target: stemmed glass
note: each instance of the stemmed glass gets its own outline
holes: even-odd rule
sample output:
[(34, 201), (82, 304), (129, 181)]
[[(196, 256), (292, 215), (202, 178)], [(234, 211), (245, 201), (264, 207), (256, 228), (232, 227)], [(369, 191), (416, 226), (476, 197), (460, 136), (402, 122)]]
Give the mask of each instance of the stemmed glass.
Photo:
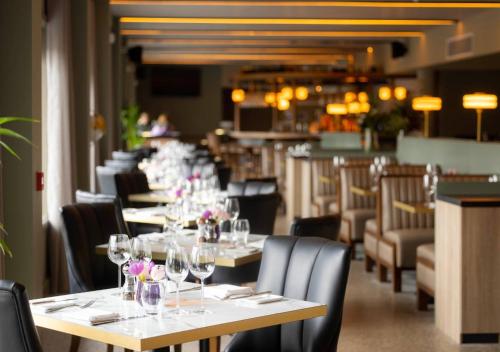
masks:
[(179, 292), (181, 283), (186, 279), (189, 272), (189, 264), (186, 252), (184, 248), (174, 243), (172, 246), (167, 247), (167, 257), (165, 267), (168, 278), (173, 281), (176, 285), (176, 309), (171, 313), (176, 314), (182, 314), (183, 312), (180, 308), (180, 299)]
[(239, 203), (237, 198), (227, 198), (225, 202), (224, 209), (225, 212), (229, 215), (231, 227), (230, 232), (231, 230), (231, 238), (233, 237), (234, 229), (234, 223), (235, 221), (238, 217), (240, 209), (239, 208)]
[(237, 219), (235, 223), (235, 232), (237, 239), (238, 242), (242, 242), (245, 248), (248, 242), (248, 236), (250, 232), (250, 225), (248, 220), (246, 219)]
[(121, 288), (121, 266), (129, 260), (131, 255), (131, 247), (129, 238), (127, 234), (112, 234), (109, 239), (108, 248), (108, 258), (114, 263), (118, 265), (118, 288)]
[(192, 274), (201, 281), (201, 294), (200, 307), (193, 312), (198, 313), (206, 313), (204, 305), (204, 283), (205, 279), (209, 277), (213, 274), (215, 267), (215, 249), (205, 244), (201, 244), (193, 247), (190, 258), (189, 267)]
[(151, 262), (152, 258), (152, 252), (150, 244), (146, 239), (138, 238), (140, 237), (136, 237), (132, 239), (131, 244), (131, 259), (137, 261), (141, 260), (147, 262), (147, 263)]

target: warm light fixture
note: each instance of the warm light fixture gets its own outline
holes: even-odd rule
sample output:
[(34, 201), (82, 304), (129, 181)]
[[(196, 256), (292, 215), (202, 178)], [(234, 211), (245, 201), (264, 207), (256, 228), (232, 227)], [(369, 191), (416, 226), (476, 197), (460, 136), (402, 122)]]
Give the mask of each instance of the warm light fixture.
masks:
[(264, 100), (266, 104), (271, 105), (275, 104), (276, 100), (276, 93), (274, 92), (266, 92), (264, 96)]
[(412, 109), (416, 111), (423, 111), (424, 117), (424, 136), (429, 138), (429, 117), (431, 111), (437, 111), (441, 110), (442, 106), (442, 99), (438, 97), (428, 96), (421, 96), (419, 97), (415, 97), (412, 101)]
[(367, 102), (361, 102), (360, 105), (360, 112), (363, 113), (368, 113), (370, 111), (371, 107), (371, 105)]
[(225, 134), (225, 133), (224, 129), (220, 128), (218, 128), (215, 130), (215, 134), (218, 136), (221, 136)]
[(406, 87), (402, 86), (398, 86), (394, 88), (394, 96), (397, 100), (401, 101), (406, 99), (407, 97), (407, 91)]
[(360, 103), (364, 103), (368, 102), (369, 98), (367, 93), (365, 92), (359, 92), (357, 96), (357, 98)]
[(357, 97), (356, 93), (350, 91), (345, 93), (344, 98), (345, 103), (349, 103), (355, 101)]
[(303, 101), (307, 99), (309, 94), (308, 88), (303, 86), (300, 86), (295, 89), (295, 98), (300, 101)]
[(372, 54), (374, 52), (374, 48), (371, 46), (367, 47), (367, 50), (366, 50), (368, 54)]
[(418, 31), (290, 31), (242, 30), (171, 30), (149, 29), (121, 29), (120, 34), (126, 36), (170, 36), (176, 38), (183, 36), (194, 36), (197, 38), (205, 36), (234, 37), (303, 37), (312, 38), (317, 37), (340, 38), (389, 38), (424, 37), (425, 33)]
[(231, 97), (233, 102), (236, 103), (240, 103), (244, 101), (245, 99), (245, 91), (242, 89), (233, 89)]
[(500, 8), (500, 4), (492, 2), (435, 2), (426, 2), (380, 1), (286, 1), (252, 0), (235, 0), (231, 1), (213, 0), (141, 0), (110, 0), (110, 5), (146, 5), (195, 6), (217, 6), (240, 7), (334, 7), (354, 7), (377, 8)]
[(289, 100), (293, 99), (294, 93), (293, 88), (289, 86), (286, 86), (281, 89), (281, 97), (284, 99)]
[(355, 101), (354, 101), (347, 104), (347, 109), (349, 114), (359, 114), (361, 111), (361, 105), (359, 102)]
[(390, 99), (392, 94), (391, 91), (390, 87), (386, 86), (383, 86), (379, 88), (378, 95), (380, 100), (385, 101), (389, 100)]
[(331, 104), (327, 104), (326, 109), (327, 113), (331, 115), (346, 115), (347, 113), (347, 108), (346, 104), (340, 103), (329, 103)]
[(290, 101), (284, 98), (280, 98), (277, 102), (277, 106), (278, 110), (283, 111), (285, 111), (289, 109), (290, 105)]
[(475, 93), (471, 94), (467, 94), (463, 96), (463, 107), (466, 109), (476, 109), (476, 123), (477, 127), (476, 132), (476, 139), (479, 143), (481, 141), (482, 115), (483, 110), (496, 109), (497, 107), (497, 96), (493, 94), (479, 93)]
[(346, 18), (332, 19), (308, 18), (231, 18), (199, 17), (120, 17), (120, 23), (151, 23), (174, 24), (214, 24), (237, 25), (314, 25), (312, 26), (325, 25), (330, 26), (334, 25), (357, 26), (449, 26), (453, 25), (457, 22), (452, 19), (364, 19), (354, 18), (350, 19)]
[(315, 88), (315, 92), (317, 93), (321, 93), (323, 89), (321, 85), (316, 85)]

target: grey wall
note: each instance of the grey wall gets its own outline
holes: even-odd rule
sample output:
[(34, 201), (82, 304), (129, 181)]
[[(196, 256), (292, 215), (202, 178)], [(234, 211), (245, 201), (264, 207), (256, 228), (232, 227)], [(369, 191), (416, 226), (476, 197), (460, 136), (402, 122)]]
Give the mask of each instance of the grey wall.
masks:
[(169, 113), (172, 122), (176, 128), (181, 132), (183, 136), (199, 136), (203, 135), (210, 130), (217, 128), (218, 124), (222, 117), (222, 71), (219, 66), (201, 66), (201, 94), (197, 97), (162, 97), (152, 96), (150, 90), (150, 80), (147, 76), (140, 80), (137, 86), (137, 101), (143, 111), (147, 111), (152, 118), (156, 118), (160, 113), (165, 112)]

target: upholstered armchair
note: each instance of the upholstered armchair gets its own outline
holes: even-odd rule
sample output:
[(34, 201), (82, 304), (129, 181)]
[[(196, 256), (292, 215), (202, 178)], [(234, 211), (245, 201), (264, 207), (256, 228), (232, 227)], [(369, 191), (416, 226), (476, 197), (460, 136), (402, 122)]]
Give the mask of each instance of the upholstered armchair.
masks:
[(360, 195), (352, 192), (352, 186), (364, 189), (370, 189), (371, 185), (371, 181), (368, 166), (345, 166), (340, 169), (340, 191), (341, 227), (339, 235), (339, 240), (346, 243), (352, 247), (352, 254), (354, 258), (354, 248), (356, 244), (362, 242), (365, 229), (365, 224), (367, 220), (375, 218), (375, 196)]
[(338, 211), (336, 185), (336, 180), (332, 163), (332, 161), (329, 157), (328, 159), (314, 159), (311, 161), (312, 165), (312, 203), (313, 215), (318, 216), (322, 216), (331, 213), (337, 213)]

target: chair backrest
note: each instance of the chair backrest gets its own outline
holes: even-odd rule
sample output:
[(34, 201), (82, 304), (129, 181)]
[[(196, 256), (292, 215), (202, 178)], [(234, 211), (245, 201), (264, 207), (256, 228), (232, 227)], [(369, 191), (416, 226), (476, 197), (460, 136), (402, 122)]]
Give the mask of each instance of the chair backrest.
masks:
[(7, 280), (0, 280), (0, 309), (1, 313), (0, 328), (0, 351), (17, 352), (41, 352), (42, 349), (38, 334), (33, 321), (25, 287), (20, 284)]
[(110, 203), (114, 205), (115, 209), (116, 216), (121, 233), (126, 233), (130, 235), (130, 232), (126, 223), (123, 216), (123, 209), (121, 200), (118, 196), (114, 195), (100, 194), (93, 193), (80, 190), (75, 191), (75, 197), (76, 203), (85, 203), (89, 204), (102, 203)]
[(360, 209), (375, 208), (375, 197), (368, 197), (355, 194), (351, 190), (351, 186), (354, 186), (366, 189), (371, 188), (371, 177), (369, 171), (369, 166), (345, 166), (340, 168), (340, 198), (341, 210), (344, 211), (351, 209)]
[(115, 160), (130, 161), (135, 162), (139, 161), (142, 156), (142, 151), (138, 150), (130, 152), (122, 151), (113, 151), (112, 154), (112, 159)]
[(97, 180), (99, 188), (99, 190), (102, 194), (115, 195), (117, 194), (115, 182), (114, 175), (121, 172), (125, 172), (122, 170), (118, 170), (114, 168), (102, 166), (97, 166), (96, 169)]
[(305, 218), (295, 218), (291, 226), (290, 230), (289, 235), (293, 236), (306, 237), (319, 237), (326, 238), (332, 240), (337, 240), (338, 234), (340, 229), (341, 219), (339, 215), (328, 215), (324, 216)]
[(384, 168), (384, 174), (391, 175), (419, 175), (423, 176), (426, 172), (426, 166), (424, 165), (406, 164), (389, 164), (391, 165), (386, 165)]
[(312, 195), (313, 199), (316, 197), (321, 196), (336, 195), (336, 186), (335, 182), (324, 182), (321, 178), (326, 178), (329, 180), (333, 180), (335, 176), (334, 174), (334, 170), (331, 158), (326, 159), (312, 159)]
[(248, 196), (268, 194), (276, 193), (278, 191), (278, 187), (277, 183), (275, 179), (271, 181), (252, 181), (234, 182), (230, 182), (227, 188), (229, 196)]
[(124, 207), (129, 207), (131, 203), (129, 202), (128, 197), (130, 194), (145, 193), (150, 192), (147, 176), (141, 172), (132, 172), (130, 173), (119, 173), (115, 174), (114, 178), (116, 187), (117, 194), (120, 198)]
[(380, 197), (378, 211), (380, 220), (380, 224), (379, 228), (382, 234), (387, 231), (395, 229), (418, 228), (432, 228), (434, 225), (434, 214), (414, 214), (395, 208), (393, 204), (395, 200), (412, 203), (423, 203), (425, 200), (425, 193), (422, 176), (404, 175), (389, 175), (380, 177), (380, 191), (378, 197)]
[(228, 347), (227, 352), (246, 351), (278, 351), (297, 352), (336, 351), (342, 321), (343, 305), (350, 265), (350, 250), (346, 245), (318, 237), (304, 238), (289, 236), (272, 236), (267, 239), (264, 246), (262, 261), (257, 283), (256, 291), (265, 291), (269, 290), (276, 294), (291, 298), (316, 302), (327, 305), (327, 314), (323, 317), (239, 333), (233, 338)]
[(250, 232), (256, 234), (265, 234), (269, 235), (273, 233), (274, 229), (274, 225), (280, 200), (280, 195), (277, 193), (270, 194), (249, 196), (241, 196), (229, 197), (238, 199), (240, 212), (238, 217), (241, 219), (248, 219), (250, 224)]
[(108, 167), (117, 168), (125, 170), (129, 172), (133, 171), (137, 169), (138, 162), (134, 160), (105, 160), (104, 164)]
[(218, 166), (217, 169), (217, 174), (219, 182), (220, 188), (220, 189), (224, 191), (227, 190), (228, 185), (231, 178), (231, 175), (232, 171), (230, 167), (222, 166)]
[(75, 293), (98, 289), (114, 287), (116, 283), (116, 266), (108, 259), (106, 255), (98, 255), (96, 252), (96, 246), (102, 244), (108, 243), (110, 235), (120, 233), (120, 229), (116, 218), (114, 205), (110, 203), (97, 203), (93, 204), (78, 204), (68, 205), (61, 208), (61, 212), (64, 225), (63, 237), (67, 262), (69, 276), (70, 292)]

